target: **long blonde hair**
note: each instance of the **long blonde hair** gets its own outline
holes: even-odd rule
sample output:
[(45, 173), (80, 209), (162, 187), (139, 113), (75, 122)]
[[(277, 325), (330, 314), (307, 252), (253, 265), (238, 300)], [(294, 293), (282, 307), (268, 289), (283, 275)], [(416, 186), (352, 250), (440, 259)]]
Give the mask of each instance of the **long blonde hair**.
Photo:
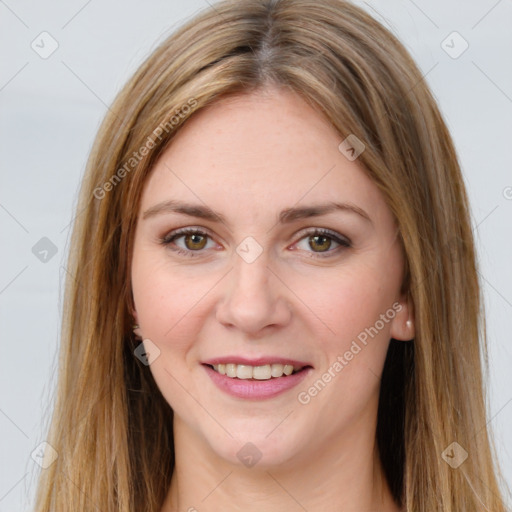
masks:
[[(40, 477), (35, 512), (81, 512), (98, 509), (107, 512), (160, 512), (174, 467), (172, 410), (160, 393), (147, 366), (133, 355), (138, 343), (132, 333), (130, 268), (134, 232), (142, 188), (153, 164), (181, 126), (199, 110), (228, 94), (247, 93), (272, 84), (298, 93), (327, 118), (340, 135), (340, 142), (352, 133), (367, 146), (359, 158), (396, 217), (406, 261), (405, 287), (414, 306), (416, 337), (409, 345), (391, 341), (382, 379), (377, 439), (385, 473), (396, 501), (409, 511), (428, 512), (505, 512), (487, 426), (481, 355), (486, 340), (467, 196), (451, 138), (423, 77), (398, 39), (361, 9), (343, 0), (234, 0), (218, 3), (182, 27), (155, 50), (118, 95), (99, 131), (82, 185), (71, 242), (62, 333), (58, 389), (48, 440), (60, 456)], [(459, 467), (453, 468), (446, 459), (462, 449), (469, 455)]]

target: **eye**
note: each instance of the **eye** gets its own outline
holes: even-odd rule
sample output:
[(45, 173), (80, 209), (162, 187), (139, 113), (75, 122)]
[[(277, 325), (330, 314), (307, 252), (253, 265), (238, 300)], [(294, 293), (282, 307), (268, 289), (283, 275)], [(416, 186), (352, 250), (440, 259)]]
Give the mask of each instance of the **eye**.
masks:
[[(192, 227), (180, 229), (170, 233), (159, 240), (162, 245), (167, 246), (173, 251), (181, 255), (192, 257), (199, 255), (203, 249), (209, 249), (214, 248), (215, 244), (208, 233), (200, 229)], [(292, 250), (298, 248), (309, 253), (315, 257), (328, 257), (339, 252), (335, 249), (352, 247), (349, 239), (330, 230), (323, 228), (317, 228), (310, 231), (292, 246)], [(212, 241), (213, 247), (208, 245), (208, 241)], [(177, 242), (181, 240), (181, 245)], [(337, 245), (333, 248), (333, 244)]]
[[(199, 252), (206, 248), (212, 248), (207, 246), (208, 242), (210, 238), (209, 234), (197, 228), (185, 228), (172, 232), (160, 240), (161, 244), (168, 247), (179, 254), (193, 257), (197, 255), (193, 252)], [(183, 245), (180, 246), (176, 241), (182, 239)]]
[[(345, 237), (327, 229), (322, 228), (318, 228), (307, 233), (307, 236), (304, 237), (294, 245), (302, 250), (308, 251), (309, 248), (313, 254), (318, 257), (325, 257), (331, 256), (333, 253), (337, 253), (336, 249), (341, 248), (339, 247), (346, 248), (351, 247), (351, 242)], [(338, 245), (333, 248), (333, 243)], [(324, 256), (323, 253), (329, 253)]]

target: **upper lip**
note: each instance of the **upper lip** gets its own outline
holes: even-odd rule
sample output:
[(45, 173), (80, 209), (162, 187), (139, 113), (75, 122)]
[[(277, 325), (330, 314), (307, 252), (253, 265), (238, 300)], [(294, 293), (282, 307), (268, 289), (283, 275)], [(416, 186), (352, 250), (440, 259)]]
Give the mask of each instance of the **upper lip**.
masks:
[(310, 363), (277, 356), (263, 356), (256, 358), (251, 358), (235, 355), (230, 356), (226, 356), (214, 358), (203, 361), (203, 364), (212, 365), (233, 363), (234, 364), (256, 366), (263, 366), (269, 364), (276, 364), (291, 365), (295, 368), (302, 368), (308, 366), (312, 366)]

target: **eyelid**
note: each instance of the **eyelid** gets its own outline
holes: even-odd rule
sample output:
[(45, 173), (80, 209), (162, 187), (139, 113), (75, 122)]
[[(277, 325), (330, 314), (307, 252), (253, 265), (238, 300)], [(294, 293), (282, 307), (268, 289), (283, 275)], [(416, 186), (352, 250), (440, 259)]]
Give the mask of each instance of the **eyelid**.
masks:
[(294, 238), (300, 236), (299, 242), (303, 238), (308, 235), (313, 235), (317, 234), (326, 235), (333, 239), (339, 243), (348, 245), (352, 247), (352, 241), (348, 237), (328, 228), (317, 227), (313, 228), (307, 228), (303, 230), (299, 231), (293, 235)]
[(192, 234), (198, 234), (205, 235), (214, 240), (214, 236), (210, 233), (208, 229), (202, 227), (196, 226), (186, 226), (188, 227), (179, 228), (172, 230), (162, 237), (160, 239), (163, 243), (166, 242), (170, 243), (170, 241), (183, 235)]

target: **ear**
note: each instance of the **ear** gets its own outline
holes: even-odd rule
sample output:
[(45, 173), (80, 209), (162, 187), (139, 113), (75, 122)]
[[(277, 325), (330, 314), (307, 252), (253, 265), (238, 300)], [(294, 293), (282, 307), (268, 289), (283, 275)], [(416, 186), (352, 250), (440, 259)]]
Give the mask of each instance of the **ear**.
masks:
[(133, 332), (137, 338), (141, 337), (141, 333), (137, 313), (134, 307), (129, 307), (130, 314), (132, 318), (132, 328)]
[(132, 324), (134, 325), (139, 323), (138, 321), (138, 317), (135, 305), (135, 303), (132, 290), (129, 293), (129, 297), (127, 300), (127, 308), (128, 312), (132, 319)]
[(133, 299), (127, 303), (127, 310), (130, 317), (131, 317), (133, 325), (134, 324), (138, 324), (138, 317), (136, 309), (134, 304)]
[(414, 310), (412, 300), (407, 295), (403, 295), (400, 300), (393, 304), (393, 309), (397, 312), (391, 323), (391, 337), (397, 340), (406, 341), (412, 340), (415, 335), (415, 331)]

